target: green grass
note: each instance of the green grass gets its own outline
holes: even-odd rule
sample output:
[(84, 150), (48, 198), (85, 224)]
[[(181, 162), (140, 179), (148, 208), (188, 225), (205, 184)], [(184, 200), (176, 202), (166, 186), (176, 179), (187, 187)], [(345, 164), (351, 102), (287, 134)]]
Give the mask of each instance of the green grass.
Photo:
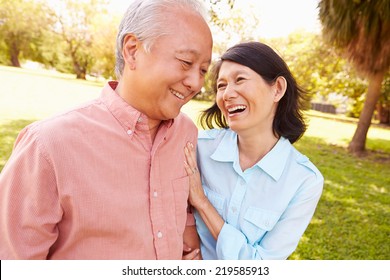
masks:
[[(390, 182), (390, 129), (373, 125), (369, 130), (367, 144), (368, 152), (366, 156), (358, 158), (347, 153), (346, 148), (356, 127), (356, 121), (310, 111), (306, 113), (310, 125), (305, 135), (295, 146), (310, 158), (322, 172), (325, 178), (324, 191), (313, 219), (295, 251), (289, 259), (331, 259), (335, 260), (390, 259), (390, 198), (389, 194)], [(2, 169), (12, 150), (12, 146), (16, 136), (23, 127), (35, 120), (41, 119), (98, 96), (100, 92), (102, 84), (91, 82), (77, 81), (71, 76), (52, 73), (44, 71), (30, 71), (0, 66), (0, 170)], [(191, 101), (183, 109), (193, 120), (197, 120), (198, 112), (207, 107), (209, 103)]]

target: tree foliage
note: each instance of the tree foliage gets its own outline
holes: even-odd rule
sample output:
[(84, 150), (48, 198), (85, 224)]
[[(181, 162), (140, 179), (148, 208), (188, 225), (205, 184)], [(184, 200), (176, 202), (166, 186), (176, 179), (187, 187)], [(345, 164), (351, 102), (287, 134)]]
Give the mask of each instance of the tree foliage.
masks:
[(94, 24), (97, 23), (96, 18), (100, 15), (106, 13), (103, 0), (86, 0), (82, 1), (78, 0), (61, 0), (59, 6), (53, 7), (55, 11), (57, 21), (57, 25), (54, 31), (62, 37), (64, 44), (64, 51), (68, 56), (74, 72), (78, 78), (85, 79), (87, 74), (91, 69), (96, 59), (92, 52), (95, 41)]
[(345, 111), (351, 116), (358, 116), (361, 111), (362, 104), (361, 100), (366, 90), (367, 84), (366, 80), (361, 78), (351, 66), (345, 58), (339, 56), (332, 48), (329, 48), (320, 35), (316, 34), (301, 32), (295, 32), (284, 38), (270, 39), (266, 41), (279, 52), (289, 66), (297, 81), (300, 85), (308, 91), (310, 98), (317, 102), (332, 104), (341, 111)]
[(368, 78), (369, 82), (367, 93), (356, 131), (349, 145), (349, 149), (352, 153), (361, 154), (365, 149), (365, 145), (367, 134), (376, 105), (381, 95), (382, 83), (384, 78), (390, 67), (390, 6), (388, 0), (365, 1), (359, 0), (321, 0), (319, 3), (319, 15), (322, 25), (324, 38), (352, 63), (357, 70)]
[(323, 27), (323, 35), (326, 40), (330, 42), (348, 58), (355, 66), (359, 71), (367, 75), (388, 71), (390, 63), (390, 4), (388, 0), (342, 0), (338, 1), (332, 0), (323, 0), (319, 2), (319, 14)]
[(91, 54), (96, 58), (93, 65), (90, 70), (91, 74), (98, 76), (102, 76), (110, 79), (114, 79), (115, 75), (115, 55), (116, 37), (120, 20), (120, 16), (116, 15), (100, 14), (95, 19), (93, 26), (94, 42), (93, 47), (91, 50)]
[(32, 57), (39, 61), (39, 57), (36, 51), (42, 44), (45, 32), (53, 22), (52, 14), (45, 2), (36, 0), (0, 0), (0, 44), (2, 47), (4, 59), (2, 60), (7, 60), (9, 65), (17, 67), (20, 67), (20, 58), (24, 57), (28, 58)]
[(209, 6), (210, 20), (210, 25), (214, 39), (214, 46), (213, 50), (215, 55), (220, 55), (229, 47), (236, 43), (242, 41), (255, 40), (253, 35), (258, 25), (258, 19), (252, 10), (247, 5), (245, 10), (237, 4), (240, 4), (234, 0), (205, 0)]

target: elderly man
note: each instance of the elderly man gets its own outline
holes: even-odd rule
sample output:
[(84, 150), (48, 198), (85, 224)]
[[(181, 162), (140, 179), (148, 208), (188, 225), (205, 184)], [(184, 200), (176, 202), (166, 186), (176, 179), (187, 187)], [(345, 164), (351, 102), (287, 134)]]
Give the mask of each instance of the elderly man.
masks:
[(120, 25), (117, 41), (117, 62), (116, 69), (118, 81), (110, 82), (103, 88), (100, 98), (52, 118), (34, 123), (23, 130), (16, 140), (14, 150), (0, 176), (0, 259), (181, 259), (183, 254), (183, 241), (188, 252), (183, 258), (190, 259), (200, 257), (193, 218), (186, 208), (190, 182), (183, 166), (184, 158), (183, 149), (187, 141), (196, 142), (197, 129), (190, 119), (180, 112), (181, 107), (200, 91), (211, 60), (212, 36), (204, 17), (204, 10), (197, 0), (134, 0), (127, 10)]

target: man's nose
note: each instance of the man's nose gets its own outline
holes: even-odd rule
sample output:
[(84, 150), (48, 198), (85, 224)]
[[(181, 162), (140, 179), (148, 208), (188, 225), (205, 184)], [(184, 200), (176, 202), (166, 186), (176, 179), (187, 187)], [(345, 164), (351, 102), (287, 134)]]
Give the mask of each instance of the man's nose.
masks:
[(203, 85), (204, 81), (204, 76), (202, 75), (201, 74), (199, 70), (195, 69), (188, 71), (187, 75), (183, 82), (186, 87), (190, 90), (195, 92), (199, 92)]

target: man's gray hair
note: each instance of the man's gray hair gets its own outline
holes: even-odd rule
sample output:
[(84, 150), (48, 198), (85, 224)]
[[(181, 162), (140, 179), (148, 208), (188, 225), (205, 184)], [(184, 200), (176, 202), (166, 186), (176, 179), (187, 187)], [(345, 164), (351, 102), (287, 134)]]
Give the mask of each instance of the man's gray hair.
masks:
[(207, 12), (203, 4), (198, 0), (133, 0), (123, 17), (123, 18), (119, 26), (119, 29), (116, 41), (116, 61), (115, 70), (118, 81), (121, 77), (125, 63), (122, 54), (124, 38), (128, 34), (134, 34), (142, 43), (145, 51), (149, 52), (154, 41), (160, 36), (167, 34), (166, 25), (165, 23), (168, 11), (173, 8), (180, 8), (189, 9), (196, 12), (206, 20), (207, 20)]

